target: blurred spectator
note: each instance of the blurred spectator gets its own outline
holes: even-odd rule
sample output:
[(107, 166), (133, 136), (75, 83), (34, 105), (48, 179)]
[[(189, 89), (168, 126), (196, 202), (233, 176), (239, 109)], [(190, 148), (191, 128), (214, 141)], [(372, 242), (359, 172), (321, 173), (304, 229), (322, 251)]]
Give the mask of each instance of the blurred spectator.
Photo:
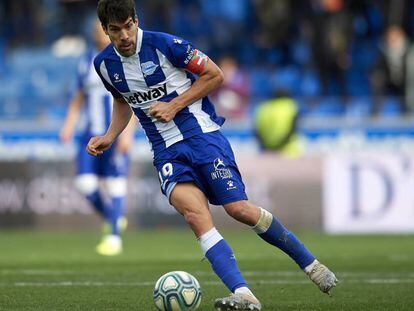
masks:
[(400, 111), (405, 114), (408, 110), (407, 104), (404, 98), (406, 91), (407, 55), (410, 45), (409, 41), (403, 29), (399, 26), (395, 25), (391, 25), (386, 31), (383, 41), (379, 49), (378, 58), (372, 71), (371, 78), (372, 89), (375, 98), (372, 114), (376, 115), (380, 112), (384, 102), (384, 96), (395, 96), (399, 97)]
[(208, 28), (207, 32), (209, 36), (209, 46), (210, 50), (205, 52), (214, 59), (218, 58), (224, 54), (229, 54), (240, 53), (246, 44), (251, 44), (250, 38), (253, 30), (252, 26), (249, 23), (251, 11), (251, 0), (239, 0), (235, 1), (223, 0), (217, 0), (213, 1), (209, 0), (199, 0), (202, 16), (207, 23), (203, 26)]
[[(405, 87), (406, 83), (414, 84), (414, 51), (404, 58), (405, 68), (398, 75), (402, 76), (404, 81), (396, 82), (389, 65), (404, 67), (393, 55), (398, 55), (397, 48), (387, 49), (386, 39), (379, 50), (378, 45), (384, 34), (385, 25), (400, 25), (407, 36), (402, 49), (408, 49), (408, 40), (414, 38), (414, 0), (306, 0), (300, 1), (276, 0), (136, 0), (139, 20), (147, 29), (174, 33), (191, 41), (214, 60), (225, 59), (224, 55), (231, 55), (240, 62), (227, 66), (237, 74), (231, 74), (219, 94), (218, 108), (230, 118), (245, 117), (248, 102), (256, 102), (271, 96), (274, 89), (286, 89), (294, 96), (303, 96), (306, 103), (317, 95), (341, 96), (342, 104), (349, 101), (351, 107), (353, 99), (349, 96), (368, 96), (371, 90), (377, 98), (373, 113), (388, 106), (389, 101), (383, 105), (379, 97), (385, 95), (406, 95), (408, 99), (397, 108), (405, 112), (407, 108), (407, 102), (414, 102), (414, 90)], [(85, 39), (90, 39), (91, 22), (95, 16), (97, 0), (1, 0), (0, 5), (0, 55), (5, 55), (0, 60), (0, 78), (7, 77), (8, 81), (13, 80), (15, 87), (3, 88), (10, 98), (18, 98), (18, 84), (26, 83), (27, 74), (22, 74), (20, 68), (35, 68), (40, 67), (38, 58), (26, 58), (25, 66), (19, 66), (22, 62), (14, 60), (25, 55), (32, 55), (36, 46), (39, 58), (50, 51), (50, 45), (54, 56), (65, 57), (62, 61), (69, 64), (69, 59), (77, 56), (85, 50)], [(58, 86), (67, 85), (66, 75), (62, 74), (62, 69), (52, 66), (45, 71)], [(25, 96), (34, 102), (45, 102), (35, 91), (26, 88)], [(372, 68), (379, 52), (378, 67)], [(341, 105), (338, 115), (347, 110)], [(412, 82), (406, 81), (408, 75)]]
[(213, 94), (213, 96), (216, 106), (218, 114), (230, 119), (241, 119), (246, 118), (250, 92), (250, 82), (248, 76), (240, 69), (236, 60), (233, 57), (227, 56), (221, 59), (218, 63), (219, 67), (223, 70), (224, 76), (224, 81), (220, 88)]
[(3, 12), (0, 17), (1, 17), (0, 27), (1, 27), (0, 35), (6, 39), (11, 46), (30, 45), (38, 44), (41, 40), (42, 34), (40, 26), (42, 17), (42, 9), (37, 0), (21, 0), (17, 1), (7, 0), (2, 0), (0, 3), (1, 11)]
[(264, 150), (276, 151), (287, 157), (298, 157), (302, 152), (302, 147), (299, 139), (296, 133), (297, 128), (298, 110), (296, 101), (283, 91), (280, 91), (275, 94), (274, 98), (261, 103), (257, 109), (255, 115), (255, 127), (256, 135), (260, 143)]
[[(140, 24), (142, 28), (148, 28), (150, 24), (151, 30), (155, 31), (172, 32), (171, 27), (171, 21), (172, 11), (174, 7), (174, 0), (153, 0), (149, 1), (145, 0), (138, 0), (136, 9)], [(145, 14), (141, 14), (141, 12), (145, 12)]]
[(258, 31), (255, 42), (259, 47), (268, 50), (276, 48), (280, 49), (281, 55), (278, 60), (284, 63), (288, 61), (289, 57), (289, 45), (291, 37), (292, 25), (294, 23), (293, 12), (293, 5), (292, 1), (286, 0), (272, 1), (274, 0), (255, 0), (254, 3), (255, 10), (257, 15)]
[[(311, 41), (314, 59), (319, 74), (323, 89), (323, 95), (332, 95), (339, 94), (344, 97), (348, 95), (346, 80), (346, 71), (350, 65), (349, 49), (352, 30), (351, 16), (343, 0), (315, 0), (311, 2), (312, 13), (310, 17), (313, 30)], [(330, 83), (334, 81), (334, 86)]]
[(62, 35), (68, 35), (72, 36), (77, 35), (87, 36), (88, 34), (84, 30), (90, 28), (85, 27), (88, 19), (92, 14), (95, 18), (97, 1), (95, 0), (59, 0), (60, 8), (60, 16), (61, 28), (63, 32)]

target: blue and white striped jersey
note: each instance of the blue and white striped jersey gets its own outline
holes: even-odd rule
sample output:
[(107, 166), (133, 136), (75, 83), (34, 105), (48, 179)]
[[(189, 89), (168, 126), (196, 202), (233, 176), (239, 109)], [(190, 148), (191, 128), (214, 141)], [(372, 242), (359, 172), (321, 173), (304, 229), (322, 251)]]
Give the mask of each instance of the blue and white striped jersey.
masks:
[(138, 28), (136, 53), (129, 57), (124, 57), (118, 53), (112, 44), (110, 45), (97, 56), (94, 61), (95, 67), (105, 86), (115, 98), (124, 98), (132, 108), (145, 132), (152, 147), (154, 154), (167, 148), (175, 143), (198, 134), (217, 131), (224, 122), (224, 118), (217, 116), (213, 105), (207, 97), (200, 99), (179, 112), (174, 119), (167, 123), (163, 123), (150, 116), (149, 109), (152, 104), (157, 101), (168, 102), (190, 88), (195, 79), (193, 75), (184, 69), (189, 62), (195, 49), (192, 44), (182, 39), (163, 33), (144, 31)]
[(79, 63), (77, 73), (77, 88), (84, 93), (85, 98), (84, 104), (86, 121), (86, 125), (83, 134), (84, 139), (88, 139), (93, 136), (102, 135), (105, 133), (110, 123), (112, 112), (112, 99), (111, 94), (107, 91), (93, 67), (93, 58), (97, 55), (97, 51), (91, 50), (83, 57)]

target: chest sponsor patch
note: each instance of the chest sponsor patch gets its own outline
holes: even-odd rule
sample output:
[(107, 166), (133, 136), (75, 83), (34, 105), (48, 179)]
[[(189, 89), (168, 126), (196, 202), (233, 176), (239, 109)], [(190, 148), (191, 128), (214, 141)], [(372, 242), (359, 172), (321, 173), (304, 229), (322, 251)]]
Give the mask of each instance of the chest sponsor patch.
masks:
[(126, 96), (124, 97), (128, 103), (132, 106), (136, 106), (136, 105), (159, 99), (167, 95), (167, 87), (166, 83), (165, 83), (160, 86), (153, 88), (150, 89), (146, 91), (136, 92), (130, 95), (131, 96)]

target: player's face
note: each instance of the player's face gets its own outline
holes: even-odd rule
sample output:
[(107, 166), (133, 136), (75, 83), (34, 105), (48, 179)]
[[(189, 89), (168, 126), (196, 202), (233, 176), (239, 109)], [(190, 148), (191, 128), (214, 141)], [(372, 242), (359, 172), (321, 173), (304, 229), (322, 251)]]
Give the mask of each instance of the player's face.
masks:
[(135, 53), (136, 49), (137, 41), (138, 22), (137, 18), (130, 17), (124, 22), (114, 22), (110, 21), (107, 26), (104, 30), (119, 53), (123, 56), (127, 57), (131, 56)]

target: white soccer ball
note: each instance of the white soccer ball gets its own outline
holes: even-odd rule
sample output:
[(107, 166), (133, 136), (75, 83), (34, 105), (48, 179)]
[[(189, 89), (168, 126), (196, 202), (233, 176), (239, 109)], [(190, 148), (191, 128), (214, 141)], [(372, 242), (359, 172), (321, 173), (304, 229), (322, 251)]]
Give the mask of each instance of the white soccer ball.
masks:
[(199, 283), (195, 277), (188, 273), (183, 271), (173, 271), (165, 274), (159, 278), (155, 285), (153, 297), (154, 298), (154, 302), (158, 310), (165, 311), (187, 311), (196, 310), (200, 305), (202, 293)]

